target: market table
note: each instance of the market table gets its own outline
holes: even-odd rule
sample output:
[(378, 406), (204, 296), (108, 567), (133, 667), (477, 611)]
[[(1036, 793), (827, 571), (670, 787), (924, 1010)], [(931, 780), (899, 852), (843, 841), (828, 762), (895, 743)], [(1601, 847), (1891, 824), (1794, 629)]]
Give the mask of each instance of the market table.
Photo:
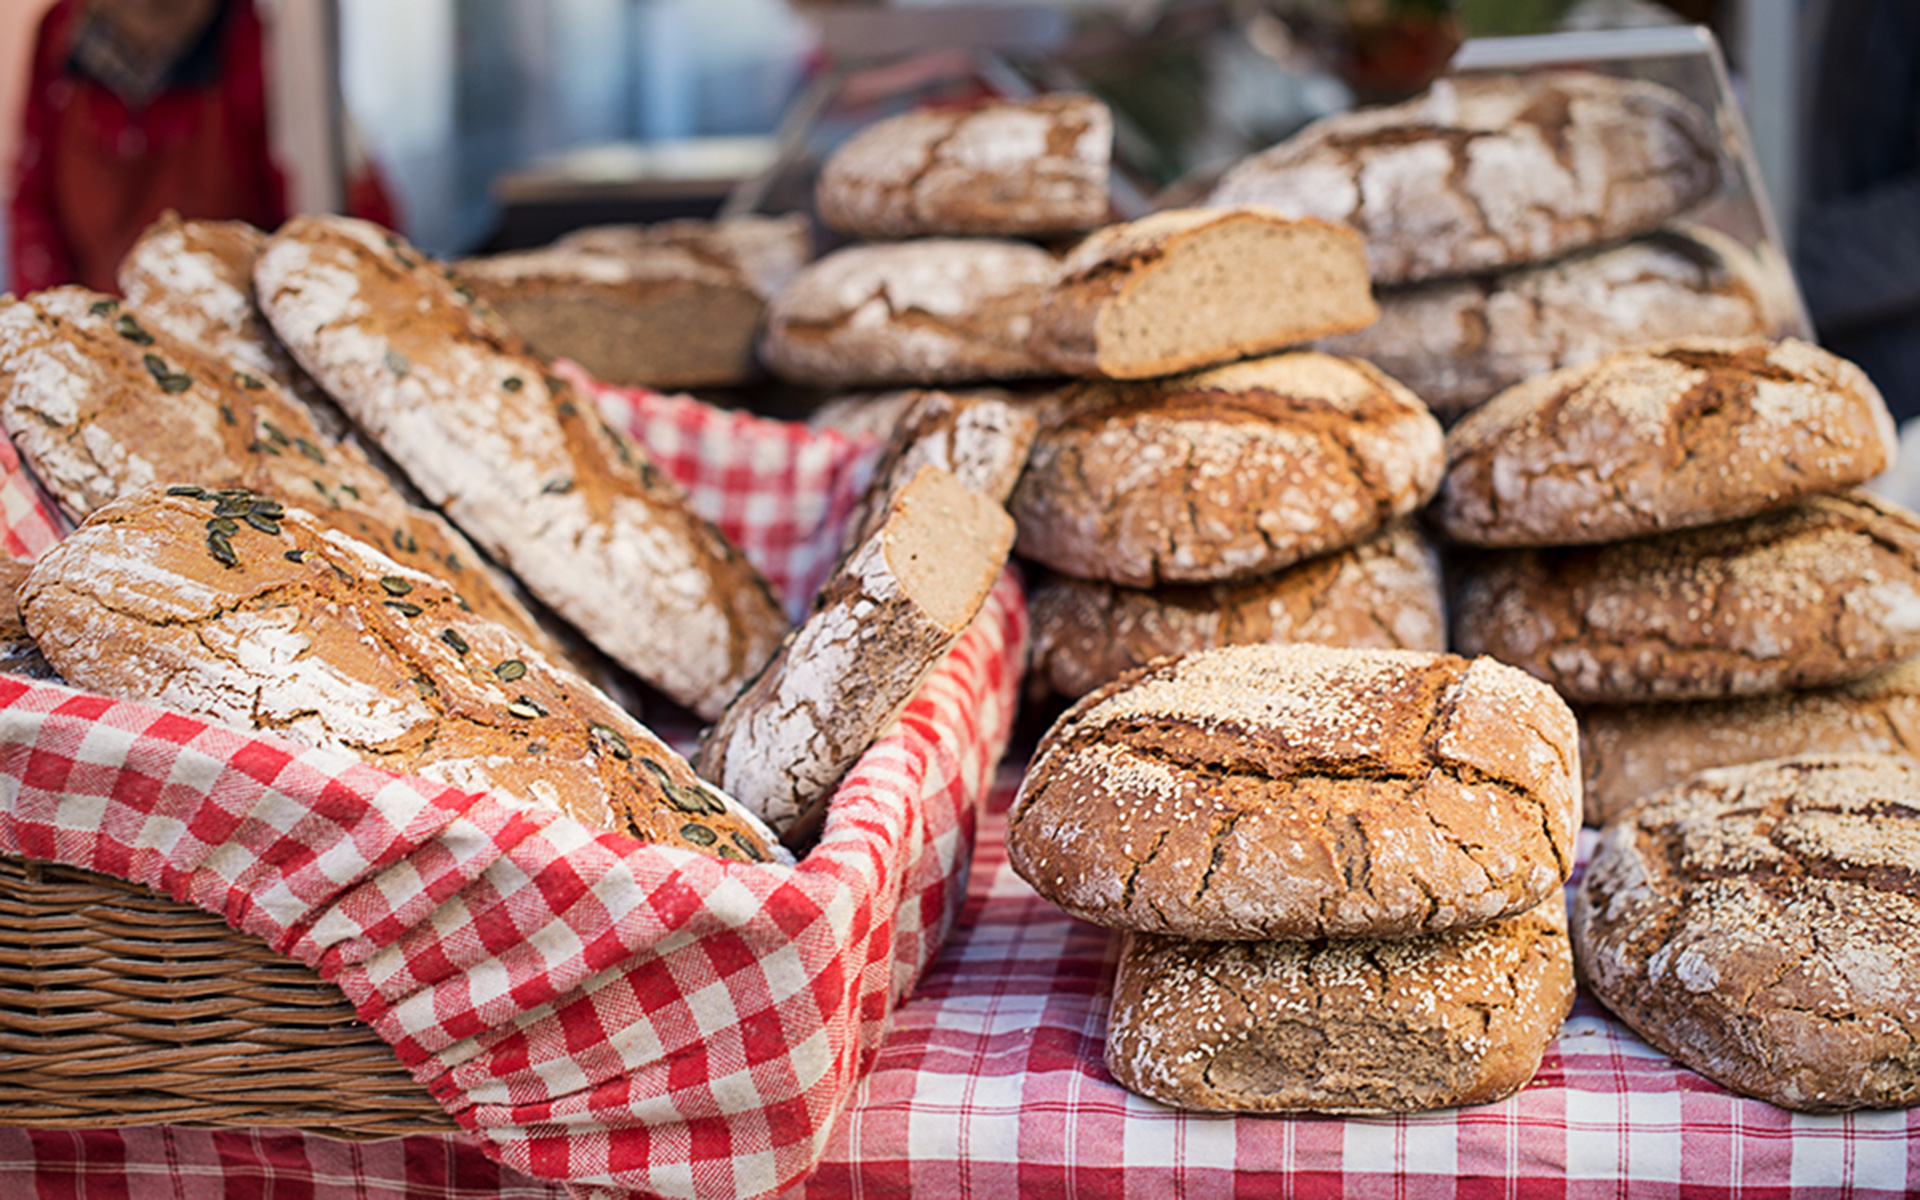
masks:
[[(898, 1009), (870, 1072), (835, 1130), (823, 1165), (792, 1200), (847, 1196), (1244, 1197), (1708, 1196), (1893, 1198), (1920, 1192), (1920, 1110), (1810, 1117), (1734, 1096), (1646, 1047), (1583, 993), (1532, 1083), (1507, 1102), (1392, 1119), (1224, 1117), (1180, 1113), (1127, 1093), (1110, 1080), (1100, 1058), (1117, 936), (1054, 910), (1009, 869), (1001, 835), (1018, 769), (1004, 767), (981, 827), (965, 906), (949, 942), (911, 999)], [(270, 1131), (134, 1127), (91, 1131), (0, 1129), (0, 1197), (363, 1197), (367, 1200), (533, 1200), (567, 1193), (496, 1165), (459, 1137), (413, 1137), (361, 1144)]]

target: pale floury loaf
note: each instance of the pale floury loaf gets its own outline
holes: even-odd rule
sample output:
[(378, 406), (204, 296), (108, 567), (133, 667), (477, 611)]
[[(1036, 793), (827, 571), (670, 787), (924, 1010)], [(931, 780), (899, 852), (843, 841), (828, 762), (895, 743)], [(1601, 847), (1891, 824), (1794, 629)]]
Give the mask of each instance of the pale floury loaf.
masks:
[(1448, 469), (1431, 512), (1436, 526), (1451, 540), (1487, 546), (1550, 546), (1607, 542), (1739, 518), (1864, 482), (1881, 472), (1897, 453), (1897, 435), (1883, 399), (1862, 370), (1846, 360), (1799, 340), (1689, 338), (1624, 349), (1584, 365), (1543, 375), (1509, 389), (1463, 419), (1447, 435)]
[(471, 302), (442, 268), (378, 226), (338, 217), (300, 217), (280, 228), (255, 267), (259, 301), (283, 342), (427, 496), (548, 604), (614, 659), (704, 717), (714, 716), (775, 650), (787, 623), (764, 580), (712, 525), (689, 509), (684, 492), (565, 382), (549, 373), (489, 311)]
[(1707, 198), (1721, 183), (1718, 138), (1698, 106), (1662, 85), (1577, 71), (1551, 71), (1534, 74), (1445, 77), (1421, 96), (1400, 105), (1335, 114), (1230, 169), (1206, 200), (1210, 206), (1268, 205), (1290, 216), (1321, 218), (1353, 226), (1365, 240), (1374, 282), (1391, 284), (1533, 262), (1645, 231)]

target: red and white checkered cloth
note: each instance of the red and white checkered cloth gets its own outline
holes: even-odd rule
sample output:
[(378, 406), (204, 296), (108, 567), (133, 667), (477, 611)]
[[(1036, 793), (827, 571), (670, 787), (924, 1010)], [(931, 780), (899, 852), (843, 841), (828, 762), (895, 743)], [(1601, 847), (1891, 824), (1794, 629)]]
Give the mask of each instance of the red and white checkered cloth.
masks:
[[(890, 734), (861, 759), (836, 793), (820, 845), (797, 867), (737, 864), (589, 829), (563, 816), (379, 771), (336, 755), (244, 734), (163, 711), (0, 676), (0, 851), (131, 878), (216, 913), (333, 980), (440, 1103), (502, 1163), (584, 1193), (627, 1188), (693, 1198), (773, 1194), (810, 1171), (897, 1003), (930, 962), (962, 901), (976, 815), (1008, 736), (1026, 632), (1021, 592), (1011, 572)], [(776, 583), (793, 595), (831, 567), (835, 517), (851, 502), (871, 446), (684, 401), (601, 390), (599, 398), (650, 444)], [(11, 533), (24, 550), (39, 549), (58, 532), (50, 514), (29, 511)], [(28, 486), (16, 471), (0, 487), (8, 509)]]

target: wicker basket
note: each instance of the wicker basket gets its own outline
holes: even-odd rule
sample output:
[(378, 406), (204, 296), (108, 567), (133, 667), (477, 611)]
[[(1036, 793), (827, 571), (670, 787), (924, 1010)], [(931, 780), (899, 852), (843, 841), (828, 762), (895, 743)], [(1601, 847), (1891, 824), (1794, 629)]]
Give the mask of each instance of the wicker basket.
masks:
[(341, 1138), (374, 1138), (453, 1130), (456, 1125), (400, 1065), (391, 1048), (357, 1018), (341, 992), (300, 962), (272, 951), (258, 938), (236, 932), (214, 915), (129, 882), (73, 868), (0, 855), (0, 1125), (81, 1128), (145, 1124), (290, 1127)]

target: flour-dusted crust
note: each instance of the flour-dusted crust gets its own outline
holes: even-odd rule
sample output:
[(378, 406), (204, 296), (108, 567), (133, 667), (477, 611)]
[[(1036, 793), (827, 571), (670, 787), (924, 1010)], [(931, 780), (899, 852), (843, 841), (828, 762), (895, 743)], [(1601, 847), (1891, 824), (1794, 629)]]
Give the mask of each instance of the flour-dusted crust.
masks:
[(843, 775), (892, 722), (977, 614), (1005, 565), (1013, 540), (1012, 522), (1001, 507), (935, 466), (925, 466), (895, 497), (877, 530), (844, 560), (816, 598), (811, 613), (787, 639), (764, 671), (735, 699), (703, 738), (695, 766), (783, 833), (806, 829)]
[(1123, 1087), (1184, 1110), (1249, 1112), (1398, 1113), (1488, 1103), (1516, 1092), (1532, 1078), (1574, 1001), (1574, 974), (1564, 897), (1558, 888), (1539, 907), (1480, 927), (1400, 940), (1197, 942), (1144, 934), (1128, 935), (1117, 969), (1105, 1051), (1106, 1066)]
[(1264, 207), (1229, 209), (1173, 209), (1096, 231), (1066, 254), (1059, 281), (1035, 314), (1028, 347), (1058, 371), (1079, 376), (1133, 379), (1163, 376), (1272, 352), (1316, 337), (1362, 328), (1376, 319), (1363, 245), (1351, 229), (1315, 219), (1292, 220)]
[(1043, 737), (1010, 812), (1007, 839), (1010, 864), (1046, 898), (1073, 915), (1104, 925), (1188, 938), (1248, 940), (1335, 937), (1403, 937), (1477, 925), (1533, 907), (1559, 888), (1571, 869), (1580, 808), (1577, 735), (1572, 714), (1551, 690), (1503, 663), (1407, 651), (1350, 650), (1297, 644), (1240, 646), (1201, 651), (1145, 667), (1082, 698)]
[(1845, 684), (1728, 701), (1697, 701), (1634, 705), (1587, 705), (1579, 709), (1587, 824), (1602, 825), (1641, 800), (1704, 770), (1808, 753), (1893, 753), (1920, 759), (1920, 660), (1909, 659)]
[(775, 650), (787, 624), (764, 580), (712, 525), (689, 509), (684, 493), (562, 380), (550, 375), (488, 311), (469, 302), (442, 268), (375, 225), (338, 217), (300, 217), (285, 224), (261, 256), (255, 272), (260, 302), (284, 343), (403, 468), (426, 496), (612, 658), (703, 716), (713, 717)]
[(104, 507), (36, 562), (21, 593), (21, 614), (49, 661), (78, 686), (353, 755), (384, 768), (555, 808), (595, 827), (743, 861), (769, 861), (780, 853), (760, 823), (697, 778), (685, 761), (584, 680), (554, 666), (510, 630), (469, 612), (453, 589), (317, 522), (310, 514), (254, 492), (177, 486), (144, 490)]
[(1663, 229), (1623, 244), (1591, 250), (1537, 266), (1377, 291), (1380, 320), (1363, 330), (1320, 340), (1317, 349), (1369, 360), (1416, 392), (1438, 415), (1456, 416), (1537, 375), (1577, 365), (1637, 344), (1697, 336), (1735, 338), (1774, 336), (1785, 327), (1753, 262), (1745, 249), (1701, 230)]
[(814, 261), (770, 306), (759, 353), (770, 370), (792, 382), (828, 387), (919, 385), (1028, 377), (1051, 372), (1026, 346), (1034, 311), (1058, 274), (1054, 258), (1039, 246), (1010, 240), (937, 238), (902, 243), (848, 246)]
[(842, 553), (850, 553), (869, 538), (885, 518), (893, 499), (924, 467), (931, 466), (952, 473), (963, 486), (1004, 506), (1026, 464), (1039, 422), (1031, 406), (1002, 391), (983, 389), (966, 394), (939, 390), (916, 391), (890, 423), (891, 431), (869, 484), (843, 527)]
[(1443, 436), (1437, 422), (1413, 394), (1366, 363), (1298, 351), (1163, 380), (1074, 385), (1043, 411), (1041, 430), (1010, 506), (1019, 524), (1019, 552), (1064, 573), (1134, 587), (1231, 580), (1271, 573), (1307, 557), (1349, 545), (1426, 502), (1443, 470)]
[(1393, 284), (1535, 262), (1651, 229), (1709, 197), (1721, 184), (1717, 137), (1698, 106), (1662, 85), (1577, 71), (1552, 71), (1532, 75), (1442, 78), (1426, 94), (1400, 105), (1335, 114), (1230, 169), (1208, 197), (1209, 206), (1267, 205), (1295, 217), (1315, 217), (1351, 225), (1365, 240), (1374, 282)]
[(823, 223), (856, 237), (885, 239), (931, 235), (1041, 236), (1079, 232), (1106, 220), (1112, 136), (1112, 115), (1100, 100), (1085, 94), (1049, 94), (1030, 98), (993, 100), (968, 109), (919, 109), (871, 124), (835, 150), (823, 164), (816, 185), (816, 206)]
[(767, 302), (782, 291), (813, 256), (811, 224), (803, 214), (771, 216), (754, 214), (712, 219), (680, 219), (647, 224), (620, 224), (583, 227), (558, 238), (554, 247), (624, 260), (640, 272), (673, 278), (705, 271), (708, 278), (738, 280)]
[(1447, 436), (1448, 470), (1431, 513), (1438, 528), (1454, 541), (1491, 546), (1548, 546), (1606, 542), (1738, 518), (1867, 481), (1888, 466), (1897, 450), (1897, 435), (1884, 401), (1864, 372), (1846, 360), (1799, 340), (1691, 338), (1645, 345), (1533, 379), (1508, 390), (1463, 419)]
[(1649, 799), (1605, 828), (1575, 897), (1571, 926), (1579, 966), (1596, 996), (1653, 1046), (1728, 1088), (1795, 1111), (1824, 1112), (1920, 1105), (1920, 764), (1903, 756), (1812, 755), (1707, 771)]
[(1758, 517), (1604, 546), (1489, 552), (1461, 561), (1462, 580), (1450, 608), (1455, 651), (1484, 654), (1523, 667), (1575, 700), (1594, 702), (1719, 699), (1850, 681), (1920, 651), (1920, 517), (1864, 493), (1814, 497)]
[(1235, 583), (1132, 589), (1050, 573), (1031, 587), (1032, 673), (1062, 696), (1077, 697), (1159, 657), (1228, 645), (1303, 642), (1344, 647), (1439, 652), (1446, 649), (1446, 628), (1439, 559), (1411, 519), (1399, 519), (1354, 546), (1306, 561), (1272, 575)]

